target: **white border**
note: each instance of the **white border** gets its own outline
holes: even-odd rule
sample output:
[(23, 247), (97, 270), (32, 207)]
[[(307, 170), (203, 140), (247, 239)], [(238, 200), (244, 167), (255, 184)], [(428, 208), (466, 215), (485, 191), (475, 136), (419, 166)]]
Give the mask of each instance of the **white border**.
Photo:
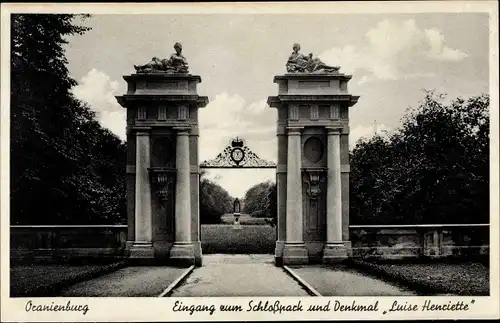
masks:
[[(498, 253), (499, 241), (498, 230), (499, 226), (498, 163), (499, 159), (498, 98), (498, 9), (496, 1), (468, 1), (376, 2), (361, 2), (255, 3), (201, 3), (97, 4), (1, 4), (1, 30), (2, 34), (1, 53), (1, 143), (0, 167), (1, 175), (1, 281), (1, 321), (139, 321), (259, 320), (263, 319), (276, 320), (288, 320), (297, 319), (318, 320), (407, 319), (499, 318), (499, 260)], [(9, 291), (9, 150), (9, 138), (10, 130), (9, 121), (10, 27), (9, 14), (14, 12), (47, 13), (137, 14), (216, 14), (293, 14), (358, 13), (372, 14), (377, 13), (422, 13), (439, 12), (443, 13), (486, 12), (490, 14), (490, 86), (491, 114), (490, 151), (491, 187), (490, 210), (491, 214), (490, 233), (491, 243), (490, 247), (491, 297), (318, 297), (301, 298), (293, 297), (271, 298), (255, 297), (225, 298), (221, 297), (213, 298), (49, 298), (38, 299), (32, 298), (33, 302), (41, 302), (45, 304), (66, 302), (70, 300), (72, 304), (88, 304), (90, 310), (84, 317), (81, 313), (63, 312), (25, 312), (24, 307), (29, 298), (9, 298)], [(246, 309), (248, 301), (253, 300), (279, 300), (283, 303), (293, 304), (300, 300), (305, 308), (310, 304), (321, 304), (338, 299), (346, 305), (354, 300), (358, 303), (370, 303), (378, 299), (380, 308), (390, 308), (393, 301), (423, 304), (427, 298), (435, 302), (444, 302), (460, 300), (468, 302), (475, 298), (475, 303), (468, 312), (414, 312), (383, 315), (381, 310), (377, 313), (363, 312), (308, 312), (273, 314), (266, 312), (258, 312), (226, 313), (217, 311), (211, 316), (206, 313), (196, 314), (176, 313), (172, 312), (174, 301), (180, 300), (187, 304), (240, 304)]]

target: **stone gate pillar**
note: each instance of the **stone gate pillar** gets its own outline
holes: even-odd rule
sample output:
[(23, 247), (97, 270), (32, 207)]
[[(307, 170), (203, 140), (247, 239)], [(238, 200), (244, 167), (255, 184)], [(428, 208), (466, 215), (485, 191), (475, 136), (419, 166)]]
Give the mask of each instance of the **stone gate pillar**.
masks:
[(150, 70), (124, 76), (128, 86), (127, 93), (117, 97), (118, 102), (127, 110), (127, 173), (128, 246), (131, 260), (138, 264), (165, 263), (188, 265), (194, 264), (201, 265), (201, 248), (199, 226), (199, 172), (198, 149), (198, 109), (206, 106), (209, 98), (197, 95), (197, 84), (201, 82), (200, 76), (183, 73), (174, 73), (158, 70)]
[[(278, 84), (278, 95), (267, 98), (269, 106), (278, 109), (277, 133), (278, 137), (277, 191), (278, 201), (278, 236), (275, 253), (276, 265), (287, 264), (323, 262), (328, 263), (344, 259), (350, 255), (349, 228), (349, 149), (348, 144), (349, 124), (348, 111), (357, 101), (359, 97), (348, 93), (347, 84), (352, 76), (339, 73), (337, 68), (330, 68), (329, 72), (295, 72), (275, 77), (274, 82)], [(292, 53), (287, 69), (301, 68), (300, 64), (306, 64), (293, 60), (297, 54)], [(315, 59), (305, 65), (304, 69), (327, 66)]]

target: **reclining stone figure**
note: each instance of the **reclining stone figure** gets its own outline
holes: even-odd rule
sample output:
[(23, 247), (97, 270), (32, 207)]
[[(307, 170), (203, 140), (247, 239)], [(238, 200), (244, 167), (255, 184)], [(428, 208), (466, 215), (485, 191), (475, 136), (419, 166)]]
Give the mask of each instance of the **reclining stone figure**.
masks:
[(175, 52), (167, 59), (160, 59), (154, 56), (151, 61), (144, 65), (134, 65), (136, 72), (140, 73), (157, 72), (176, 73), (180, 73), (184, 74), (188, 73), (188, 63), (186, 58), (182, 54), (182, 46), (179, 42), (174, 45)]
[(341, 68), (334, 66), (328, 66), (318, 58), (313, 58), (312, 53), (305, 55), (299, 52), (300, 50), (300, 44), (297, 43), (293, 45), (293, 51), (288, 60), (286, 66), (287, 72), (292, 73), (335, 73)]

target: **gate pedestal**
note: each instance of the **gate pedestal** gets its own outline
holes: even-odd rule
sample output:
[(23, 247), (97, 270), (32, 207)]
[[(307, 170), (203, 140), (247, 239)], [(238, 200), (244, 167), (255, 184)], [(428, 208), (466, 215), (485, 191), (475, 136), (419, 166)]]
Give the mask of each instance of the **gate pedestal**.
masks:
[(350, 244), (347, 242), (340, 242), (342, 243), (334, 244), (330, 244), (326, 243), (324, 248), (323, 255), (323, 263), (327, 264), (331, 264), (340, 262), (348, 258), (350, 251)]
[(274, 82), (278, 84), (278, 96), (268, 97), (269, 106), (278, 110), (277, 134), (278, 138), (277, 190), (278, 200), (278, 233), (275, 254), (276, 265), (302, 264), (317, 262), (331, 263), (341, 261), (350, 255), (349, 228), (349, 153), (348, 141), (349, 127), (348, 109), (356, 103), (359, 97), (348, 94), (347, 85), (352, 76), (336, 72), (327, 74), (305, 73), (294, 73), (275, 77)]
[(130, 248), (130, 260), (137, 264), (165, 263), (181, 265), (202, 265), (199, 225), (199, 178), (198, 145), (198, 109), (206, 106), (208, 98), (197, 95), (197, 84), (201, 82), (200, 76), (185, 74), (175, 74), (160, 72), (140, 73), (123, 76), (128, 85), (127, 93), (117, 97), (118, 102), (127, 110), (127, 197), (128, 229), (127, 244)]

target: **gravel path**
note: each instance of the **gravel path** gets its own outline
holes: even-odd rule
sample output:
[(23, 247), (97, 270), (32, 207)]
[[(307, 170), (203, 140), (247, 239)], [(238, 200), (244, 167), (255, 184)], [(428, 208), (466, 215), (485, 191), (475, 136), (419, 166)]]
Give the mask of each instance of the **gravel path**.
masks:
[(274, 259), (272, 255), (215, 255), (203, 255), (203, 266), (195, 269), (182, 285), (176, 288), (170, 297), (178, 297), (193, 296), (197, 297), (230, 296), (310, 296), (297, 282), (285, 273), (283, 269), (274, 265)]
[(144, 267), (127, 267), (106, 275), (80, 283), (74, 285), (62, 290), (59, 296), (76, 297), (156, 297), (160, 294), (188, 268), (162, 267)]
[(290, 267), (293, 271), (315, 289), (323, 296), (407, 296), (416, 295), (415, 293), (377, 279), (369, 277), (353, 271), (341, 266), (333, 267), (318, 265), (317, 266), (299, 267)]

